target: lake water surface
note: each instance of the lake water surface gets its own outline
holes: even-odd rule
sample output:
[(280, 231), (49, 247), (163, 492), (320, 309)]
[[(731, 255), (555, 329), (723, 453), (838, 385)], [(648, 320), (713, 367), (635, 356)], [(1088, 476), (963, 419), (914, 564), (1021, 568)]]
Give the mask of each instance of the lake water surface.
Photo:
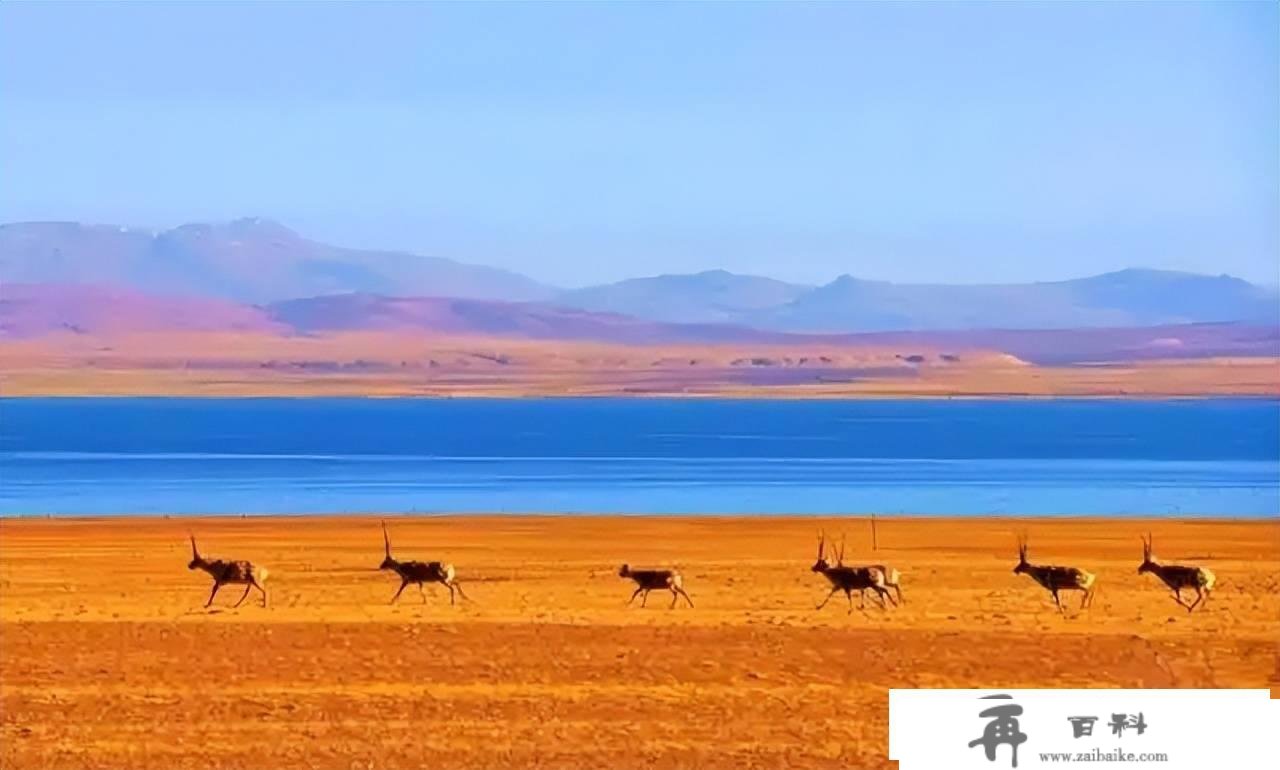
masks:
[(1280, 516), (1280, 402), (1272, 400), (895, 400), (811, 401), (656, 399), (315, 399), (41, 398), (0, 400), (0, 514), (319, 513), (390, 511), (700, 513), (1106, 514)]

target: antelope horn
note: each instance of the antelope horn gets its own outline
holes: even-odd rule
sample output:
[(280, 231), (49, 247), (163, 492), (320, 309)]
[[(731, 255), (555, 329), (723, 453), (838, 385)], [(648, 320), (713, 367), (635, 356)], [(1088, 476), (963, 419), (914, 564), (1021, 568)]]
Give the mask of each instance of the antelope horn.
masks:
[(198, 552), (195, 539), (193, 533), (190, 538), (192, 548), (193, 558), (198, 558)]
[(847, 535), (842, 534), (842, 538), (840, 546), (837, 557), (837, 561), (838, 565), (843, 565), (843, 557), (845, 552), (845, 548)]
[(382, 523), (382, 527), (384, 535), (384, 543), (385, 553), (387, 557), (391, 557), (389, 535), (386, 525), (384, 520)]
[(819, 540), (817, 553), (817, 557), (820, 561), (822, 559), (824, 551), (825, 539), (825, 534), (820, 531), (819, 536)]

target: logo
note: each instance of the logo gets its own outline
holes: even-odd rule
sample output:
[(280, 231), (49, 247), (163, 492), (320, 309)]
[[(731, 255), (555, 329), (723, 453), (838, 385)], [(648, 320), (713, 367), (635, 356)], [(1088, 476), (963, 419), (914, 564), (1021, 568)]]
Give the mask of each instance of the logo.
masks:
[[(1086, 762), (1092, 768), (1130, 768), (1137, 764), (1149, 764), (1170, 770), (1181, 768), (1228, 767), (1235, 770), (1270, 767), (1269, 725), (1280, 721), (1280, 702), (1272, 701), (1267, 690), (896, 690), (890, 690), (889, 758), (903, 770), (933, 770), (937, 768), (1022, 768)], [(1216, 738), (1226, 734), (1237, 737), (1227, 745)]]
[[(995, 761), (997, 748), (1004, 743), (1012, 747), (1012, 755), (1011, 764), (1015, 769), (1018, 765), (1017, 756), (1018, 746), (1027, 740), (1027, 736), (1020, 731), (1017, 717), (1023, 713), (1022, 707), (1015, 704), (1011, 704), (982, 710), (978, 716), (991, 720), (986, 726), (982, 736), (969, 742), (969, 747), (983, 746), (988, 760)], [(1011, 699), (1010, 695), (985, 695), (983, 699)]]

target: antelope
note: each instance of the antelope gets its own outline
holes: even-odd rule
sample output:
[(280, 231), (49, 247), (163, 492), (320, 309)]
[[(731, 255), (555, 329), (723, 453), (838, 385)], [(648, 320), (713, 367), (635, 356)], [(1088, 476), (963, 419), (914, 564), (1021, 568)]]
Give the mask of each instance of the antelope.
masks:
[(1059, 597), (1059, 592), (1065, 590), (1077, 590), (1083, 592), (1080, 609), (1091, 606), (1094, 592), (1095, 575), (1079, 568), (1030, 564), (1027, 560), (1028, 545), (1025, 538), (1018, 538), (1019, 562), (1013, 570), (1014, 574), (1026, 574), (1050, 592), (1059, 611), (1066, 614)]
[(469, 599), (455, 579), (455, 570), (453, 565), (436, 561), (429, 562), (411, 561), (398, 561), (392, 557), (389, 535), (384, 520), (383, 525), (385, 557), (378, 570), (392, 570), (401, 578), (401, 584), (391, 600), (390, 604), (395, 604), (404, 589), (411, 583), (417, 583), (423, 603), (427, 602), (423, 583), (442, 583), (449, 591), (451, 605), (455, 604), (455, 590), (465, 599)]
[(269, 574), (267, 569), (242, 560), (230, 561), (217, 560), (209, 561), (199, 555), (194, 535), (191, 535), (192, 559), (187, 566), (191, 570), (201, 569), (213, 577), (214, 583), (210, 596), (204, 607), (210, 607), (218, 591), (224, 584), (245, 584), (245, 592), (233, 607), (239, 607), (247, 597), (252, 588), (257, 588), (262, 594), (262, 607), (268, 607), (268, 594), (263, 585)]
[(859, 590), (863, 598), (861, 608), (865, 608), (865, 590), (870, 589), (875, 591), (882, 609), (887, 608), (886, 600), (896, 603), (886, 587), (884, 568), (878, 566), (848, 567), (843, 565), (843, 546), (838, 553), (836, 566), (830, 565), (825, 558), (825, 535), (820, 533), (817, 554), (817, 560), (810, 571), (823, 574), (832, 585), (831, 591), (815, 609), (822, 609), (837, 592), (844, 591), (848, 601), (850, 614), (853, 608), (851, 596), (853, 590)]
[[(900, 574), (898, 570), (883, 564), (874, 564), (869, 566), (879, 570), (884, 578), (884, 583), (885, 587), (892, 590), (896, 595), (897, 605), (905, 604), (900, 587)], [(844, 552), (844, 539), (842, 535), (841, 546), (838, 555), (838, 564), (842, 563)], [(865, 588), (861, 593), (865, 604)]]
[[(1143, 540), (1143, 561), (1138, 570), (1138, 574), (1153, 573), (1161, 579), (1173, 592), (1174, 597), (1178, 604), (1186, 608), (1189, 613), (1202, 603), (1206, 603), (1216, 580), (1214, 573), (1203, 567), (1176, 565), (1164, 565), (1157, 563), (1152, 553), (1153, 539), (1150, 533)], [(1190, 604), (1184, 603), (1180, 591), (1185, 588), (1195, 589), (1198, 598)]]
[(669, 609), (674, 609), (679, 598), (683, 597), (691, 608), (695, 605), (683, 588), (681, 574), (676, 570), (633, 570), (627, 564), (623, 564), (618, 573), (620, 577), (633, 580), (637, 585), (626, 606), (630, 606), (638, 594), (642, 599), (641, 608), (646, 605), (648, 593), (652, 590), (670, 590), (673, 598)]

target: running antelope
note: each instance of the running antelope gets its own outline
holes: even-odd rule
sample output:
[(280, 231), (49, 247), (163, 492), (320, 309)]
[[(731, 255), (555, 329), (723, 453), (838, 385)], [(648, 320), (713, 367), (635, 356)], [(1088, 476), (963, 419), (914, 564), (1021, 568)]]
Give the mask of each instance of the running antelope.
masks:
[(384, 520), (383, 525), (385, 557), (378, 569), (383, 570), (392, 570), (399, 576), (402, 582), (390, 603), (394, 604), (407, 586), (411, 583), (416, 583), (419, 588), (423, 603), (427, 602), (423, 583), (442, 583), (449, 591), (451, 605), (455, 604), (455, 590), (465, 599), (469, 599), (455, 579), (455, 570), (453, 565), (436, 561), (429, 562), (411, 561), (398, 561), (392, 557), (389, 536)]
[[(1208, 569), (1201, 567), (1178, 565), (1163, 565), (1156, 562), (1152, 552), (1153, 540), (1150, 533), (1143, 540), (1143, 561), (1138, 570), (1139, 574), (1154, 573), (1172, 590), (1175, 600), (1181, 606), (1185, 607), (1190, 614), (1201, 602), (1206, 602), (1216, 581), (1216, 576)], [(1190, 604), (1185, 604), (1180, 593), (1184, 588), (1195, 589), (1197, 596), (1196, 600)]]
[[(885, 587), (892, 590), (896, 595), (897, 605), (905, 604), (900, 587), (900, 574), (898, 570), (883, 564), (867, 565), (879, 570), (883, 577)], [(837, 563), (841, 564), (843, 560), (845, 541), (843, 535), (838, 555)], [(861, 593), (865, 605), (865, 588)]]
[[(887, 608), (886, 599), (890, 602), (895, 601), (886, 588), (885, 573), (881, 566), (849, 567), (843, 565), (843, 547), (837, 555), (837, 562), (835, 566), (830, 565), (825, 558), (825, 535), (820, 534), (816, 561), (811, 570), (824, 575), (832, 585), (831, 591), (815, 609), (822, 609), (837, 592), (844, 591), (848, 601), (850, 614), (853, 608), (851, 596), (853, 590), (859, 590), (864, 598), (866, 589), (871, 589), (875, 591), (882, 609)], [(861, 605), (865, 608), (865, 597)]]
[(219, 589), (225, 584), (245, 584), (245, 592), (233, 607), (239, 607), (247, 597), (252, 588), (257, 588), (262, 594), (262, 607), (268, 607), (268, 594), (263, 585), (268, 577), (268, 570), (264, 567), (254, 565), (247, 561), (239, 560), (235, 561), (207, 560), (199, 555), (194, 535), (191, 536), (192, 558), (187, 567), (191, 570), (201, 569), (208, 573), (214, 580), (213, 588), (204, 608), (211, 606)]
[(683, 588), (682, 577), (677, 570), (633, 570), (627, 564), (623, 564), (618, 573), (620, 577), (632, 579), (638, 586), (627, 603), (629, 607), (638, 595), (642, 597), (641, 608), (646, 605), (648, 593), (652, 590), (670, 590), (673, 598), (669, 609), (675, 607), (679, 598), (683, 597), (691, 608), (695, 606)]
[(1026, 574), (1050, 592), (1059, 611), (1065, 613), (1059, 598), (1059, 592), (1065, 590), (1077, 590), (1083, 592), (1080, 609), (1091, 606), (1094, 593), (1095, 575), (1079, 568), (1030, 564), (1027, 560), (1028, 545), (1025, 538), (1018, 538), (1019, 564), (1013, 569), (1014, 574)]

